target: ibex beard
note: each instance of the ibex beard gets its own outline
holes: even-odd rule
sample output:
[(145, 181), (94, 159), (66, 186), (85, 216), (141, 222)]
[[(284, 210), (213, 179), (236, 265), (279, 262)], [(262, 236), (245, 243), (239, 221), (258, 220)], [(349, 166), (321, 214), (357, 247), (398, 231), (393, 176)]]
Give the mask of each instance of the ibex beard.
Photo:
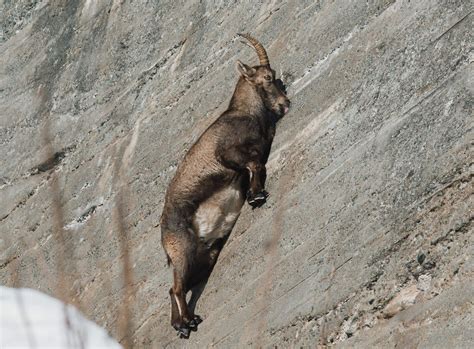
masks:
[(264, 189), (267, 162), (275, 133), (276, 123), (289, 109), (290, 102), (286, 95), (281, 81), (275, 78), (275, 71), (271, 68), (267, 54), (263, 46), (255, 39), (248, 34), (239, 34), (255, 48), (260, 64), (252, 67), (237, 60), (236, 66), (240, 76), (228, 108), (200, 137), (186, 154), (168, 188), (161, 220), (162, 244), (173, 270), (174, 283), (169, 292), (171, 303), (171, 324), (182, 338), (188, 338), (191, 331), (195, 331), (202, 320), (193, 311), (186, 301), (186, 294), (191, 289), (195, 295), (195, 289), (206, 282), (229, 235), (239, 216), (245, 200), (253, 207), (259, 207), (265, 202), (268, 195)]

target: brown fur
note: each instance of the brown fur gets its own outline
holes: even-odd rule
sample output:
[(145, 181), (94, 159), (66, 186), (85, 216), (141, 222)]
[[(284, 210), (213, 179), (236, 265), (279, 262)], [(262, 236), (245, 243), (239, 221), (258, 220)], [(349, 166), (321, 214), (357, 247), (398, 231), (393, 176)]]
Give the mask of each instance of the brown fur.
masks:
[[(185, 156), (168, 188), (161, 220), (162, 244), (173, 267), (174, 284), (170, 291), (172, 311), (171, 323), (181, 336), (188, 338), (190, 330), (195, 330), (201, 320), (191, 310), (186, 301), (187, 292), (207, 280), (228, 237), (238, 217), (245, 199), (254, 206), (261, 205), (265, 199), (264, 185), (266, 176), (265, 164), (268, 158), (275, 131), (276, 121), (288, 110), (289, 101), (275, 79), (275, 73), (268, 64), (250, 67), (237, 60), (237, 69), (241, 74), (228, 108), (201, 136)], [(265, 50), (257, 41), (249, 36), (245, 36), (256, 48), (261, 62), (269, 62)]]

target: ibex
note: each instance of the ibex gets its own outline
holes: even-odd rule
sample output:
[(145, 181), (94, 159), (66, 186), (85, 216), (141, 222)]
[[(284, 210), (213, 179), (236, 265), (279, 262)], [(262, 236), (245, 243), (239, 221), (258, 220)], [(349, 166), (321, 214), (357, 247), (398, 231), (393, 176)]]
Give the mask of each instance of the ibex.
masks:
[(270, 66), (266, 50), (257, 40), (248, 34), (237, 34), (247, 40), (255, 49), (261, 64), (251, 67), (237, 60), (236, 65), (240, 76), (228, 108), (200, 137), (186, 154), (168, 188), (161, 220), (162, 244), (173, 270), (174, 283), (169, 292), (171, 300), (171, 324), (181, 338), (188, 338), (191, 330), (196, 330), (201, 318), (193, 313), (186, 301), (186, 293), (207, 280), (246, 200), (253, 207), (262, 206), (268, 195), (264, 189), (266, 174), (265, 165), (268, 159), (277, 121), (288, 111), (290, 102), (285, 93), (281, 81), (275, 79), (275, 72)]

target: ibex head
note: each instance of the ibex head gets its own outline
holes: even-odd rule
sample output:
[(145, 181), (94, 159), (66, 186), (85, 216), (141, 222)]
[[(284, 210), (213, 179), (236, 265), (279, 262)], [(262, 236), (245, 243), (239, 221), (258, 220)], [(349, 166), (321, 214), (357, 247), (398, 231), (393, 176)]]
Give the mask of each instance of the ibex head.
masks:
[(255, 88), (266, 108), (274, 112), (280, 117), (284, 115), (288, 111), (290, 102), (285, 93), (281, 80), (275, 78), (275, 72), (270, 66), (268, 56), (262, 44), (248, 34), (238, 34), (238, 35), (248, 40), (255, 50), (258, 56), (261, 65), (251, 67), (237, 60), (237, 68), (244, 80)]

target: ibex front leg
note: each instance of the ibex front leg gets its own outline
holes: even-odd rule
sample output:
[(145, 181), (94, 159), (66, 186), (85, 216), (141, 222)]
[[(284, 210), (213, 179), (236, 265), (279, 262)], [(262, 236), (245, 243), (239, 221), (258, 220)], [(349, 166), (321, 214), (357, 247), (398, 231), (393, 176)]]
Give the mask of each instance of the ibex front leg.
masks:
[(268, 195), (264, 189), (266, 177), (266, 172), (265, 165), (261, 162), (262, 156), (258, 146), (254, 146), (247, 144), (242, 145), (234, 145), (220, 150), (218, 154), (218, 158), (223, 165), (236, 171), (249, 176), (249, 185), (247, 193), (247, 202), (254, 207), (259, 207), (264, 203)]
[(265, 166), (260, 163), (255, 161), (250, 161), (246, 167), (249, 172), (249, 189), (247, 193), (247, 200), (250, 205), (254, 207), (258, 207), (262, 205), (266, 200), (268, 193), (264, 189), (264, 185), (266, 177), (266, 170)]

